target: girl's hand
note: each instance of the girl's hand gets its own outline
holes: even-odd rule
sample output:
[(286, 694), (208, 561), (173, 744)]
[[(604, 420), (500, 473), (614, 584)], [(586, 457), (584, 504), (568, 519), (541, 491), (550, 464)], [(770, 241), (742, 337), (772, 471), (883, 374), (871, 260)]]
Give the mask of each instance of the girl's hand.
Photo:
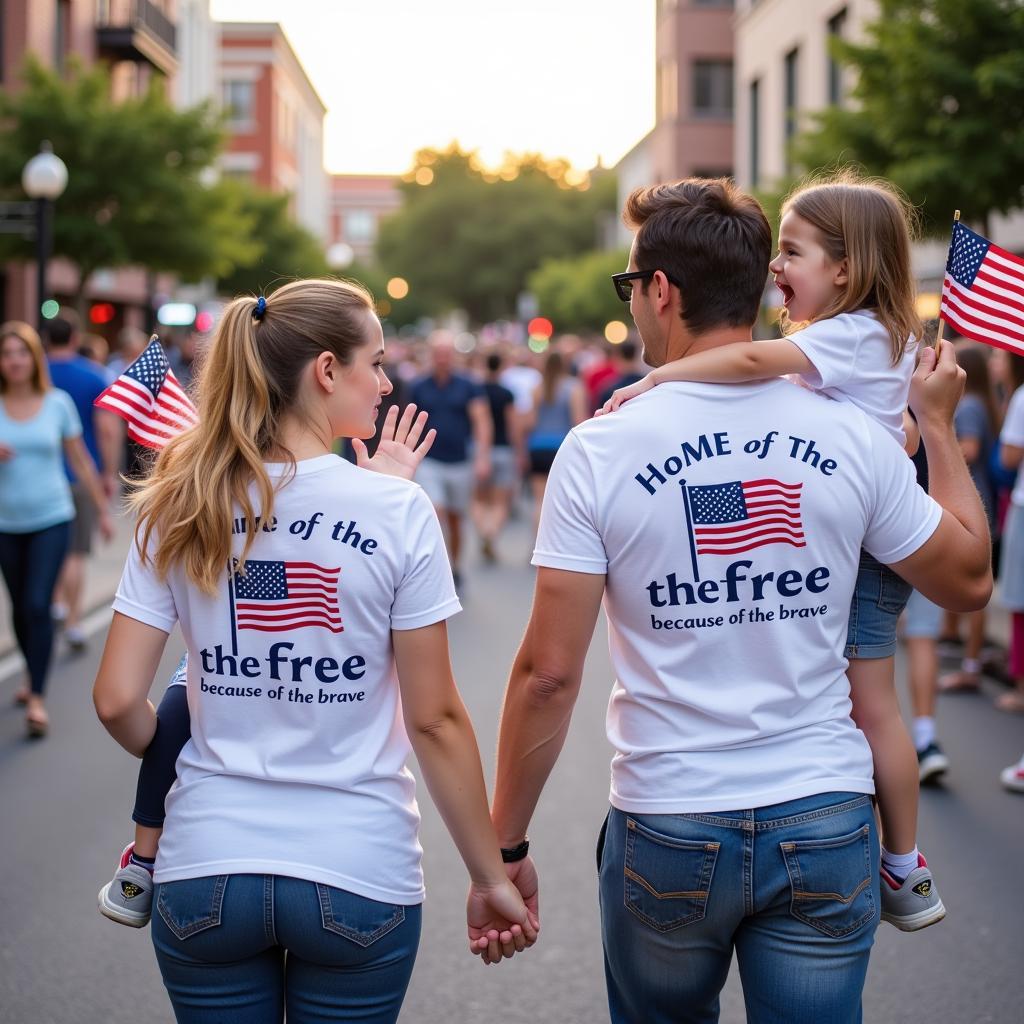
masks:
[(359, 467), (405, 479), (412, 480), (419, 465), (431, 447), (436, 437), (436, 430), (430, 429), (421, 442), (421, 436), (427, 421), (427, 412), (422, 412), (416, 417), (416, 406), (410, 403), (405, 409), (399, 422), (397, 405), (389, 409), (381, 430), (381, 436), (374, 456), (370, 459), (366, 446), (361, 439), (351, 439)]
[(507, 878), (494, 884), (472, 883), (467, 902), (467, 922), (471, 953), (481, 956), (485, 963), (498, 963), (503, 957), (508, 958), (534, 944), (538, 936), (539, 922), (535, 916), (529, 913), (518, 890), (511, 880)]
[(656, 384), (649, 373), (640, 380), (632, 384), (614, 391), (611, 397), (601, 408), (596, 411), (595, 415), (600, 416), (616, 410), (624, 403), (652, 389)]

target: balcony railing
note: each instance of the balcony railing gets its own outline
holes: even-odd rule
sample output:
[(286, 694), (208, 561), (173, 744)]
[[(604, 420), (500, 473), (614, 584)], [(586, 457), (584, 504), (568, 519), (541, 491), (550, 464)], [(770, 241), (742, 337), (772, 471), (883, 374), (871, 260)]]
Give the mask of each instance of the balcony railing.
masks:
[(98, 46), (101, 58), (148, 63), (165, 74), (173, 73), (177, 66), (176, 26), (161, 9), (149, 0), (133, 0), (128, 13), (111, 13), (107, 4), (107, 13), (102, 16), (97, 28)]

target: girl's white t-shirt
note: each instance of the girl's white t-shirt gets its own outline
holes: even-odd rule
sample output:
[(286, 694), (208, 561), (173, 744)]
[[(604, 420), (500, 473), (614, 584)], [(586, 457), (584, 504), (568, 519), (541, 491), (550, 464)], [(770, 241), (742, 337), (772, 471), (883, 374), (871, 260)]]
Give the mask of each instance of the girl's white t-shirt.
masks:
[(815, 372), (799, 375), (803, 383), (835, 400), (854, 404), (877, 422), (902, 446), (906, 440), (903, 428), (903, 413), (907, 406), (911, 379), (915, 367), (916, 341), (911, 339), (899, 363), (893, 367), (890, 336), (873, 311), (859, 310), (819, 321), (785, 337), (803, 352), (813, 365)]
[[(1024, 387), (1017, 388), (1011, 398), (1000, 434), (1000, 444), (1015, 447), (1024, 447)], [(1024, 507), (1024, 472), (1018, 472), (1014, 488), (1011, 495), (1011, 500), (1014, 505)]]
[[(356, 468), (333, 454), (299, 462), (289, 480), (290, 466), (267, 465), (269, 475), (281, 484), (270, 523), (259, 524), (244, 576), (227, 571), (214, 597), (200, 592), (177, 567), (161, 582), (133, 544), (113, 606), (116, 611), (169, 633), (179, 622), (188, 647), (187, 685), (192, 734), (177, 760), (177, 779), (166, 800), (167, 815), (154, 876), (157, 882), (228, 873), (280, 874), (335, 886), (375, 899), (409, 906), (424, 898), (414, 780), (405, 764), (411, 749), (404, 725), (390, 631), (420, 628), (445, 619), (460, 610), (438, 520), (431, 504), (419, 485)], [(253, 525), (235, 516), (233, 539), (236, 556)]]

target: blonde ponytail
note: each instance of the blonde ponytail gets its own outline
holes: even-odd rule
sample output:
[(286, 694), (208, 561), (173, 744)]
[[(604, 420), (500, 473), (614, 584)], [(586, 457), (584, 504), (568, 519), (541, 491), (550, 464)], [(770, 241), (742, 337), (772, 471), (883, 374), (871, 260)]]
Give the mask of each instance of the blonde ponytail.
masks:
[[(157, 541), (152, 561), (158, 576), (164, 579), (173, 566), (181, 564), (189, 580), (206, 593), (214, 593), (225, 578), (232, 552), (232, 519), (239, 514), (249, 522), (272, 519), (275, 489), (263, 464), (270, 452), (278, 451), (282, 416), (295, 410), (301, 371), (323, 351), (332, 352), (344, 366), (350, 363), (354, 350), (364, 343), (373, 304), (370, 295), (358, 284), (331, 280), (295, 281), (274, 293), (257, 321), (255, 298), (236, 298), (225, 310), (203, 364), (196, 394), (200, 424), (170, 442), (158, 456), (153, 472), (129, 499), (138, 514), (136, 537), (144, 559), (150, 557), (150, 541)], [(247, 531), (239, 561), (243, 567), (257, 531)]]

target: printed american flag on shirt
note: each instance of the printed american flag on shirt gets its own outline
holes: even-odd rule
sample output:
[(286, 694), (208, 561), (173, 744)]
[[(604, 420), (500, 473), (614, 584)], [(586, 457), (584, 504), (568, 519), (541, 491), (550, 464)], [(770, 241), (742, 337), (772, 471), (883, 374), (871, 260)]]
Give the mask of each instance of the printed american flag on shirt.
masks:
[(991, 345), (1024, 354), (1024, 260), (1001, 248), (957, 221), (954, 225), (945, 274), (939, 315), (963, 336)]
[(233, 575), (234, 617), (238, 630), (247, 629), (270, 632), (276, 632), (308, 627), (324, 628), (338, 634), (343, 631), (338, 595), (339, 568), (325, 568), (309, 562), (250, 560), (245, 562), (245, 575), (235, 571)]
[(788, 485), (773, 479), (748, 480), (709, 485), (692, 485), (686, 487), (697, 554), (739, 554), (761, 546), (784, 543), (798, 548), (806, 546), (800, 510), (802, 483)]
[(171, 438), (196, 425), (198, 417), (195, 407), (176, 379), (158, 338), (154, 335), (147, 347), (93, 403), (97, 407), (111, 411), (126, 420), (128, 436), (141, 445), (153, 449), (162, 449)]

